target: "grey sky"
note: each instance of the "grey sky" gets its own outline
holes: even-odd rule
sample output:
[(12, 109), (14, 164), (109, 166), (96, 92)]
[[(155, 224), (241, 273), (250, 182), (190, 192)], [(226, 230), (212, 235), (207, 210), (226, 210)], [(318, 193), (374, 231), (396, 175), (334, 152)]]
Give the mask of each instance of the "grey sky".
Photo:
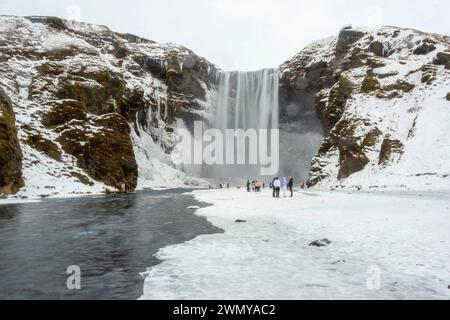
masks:
[(446, 0), (371, 0), (356, 0), (352, 1), (322, 0), (305, 1), (299, 0), (116, 0), (0, 0), (0, 13), (18, 15), (51, 15), (66, 18), (75, 18), (87, 22), (106, 25), (115, 31), (133, 33), (160, 42), (170, 42), (184, 45), (226, 70), (250, 70), (277, 66), (295, 54), (312, 41), (336, 34), (342, 25), (367, 26), (391, 25), (415, 28), (425, 31), (449, 35), (450, 25), (448, 15), (450, 11), (450, 2)]

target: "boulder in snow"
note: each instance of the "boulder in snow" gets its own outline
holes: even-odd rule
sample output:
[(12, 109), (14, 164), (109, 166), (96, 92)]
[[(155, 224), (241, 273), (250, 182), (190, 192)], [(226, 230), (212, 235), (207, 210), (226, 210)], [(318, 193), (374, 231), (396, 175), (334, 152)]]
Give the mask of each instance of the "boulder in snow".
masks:
[(329, 240), (325, 238), (324, 239), (315, 241), (309, 244), (309, 246), (324, 247), (328, 246), (333, 243)]

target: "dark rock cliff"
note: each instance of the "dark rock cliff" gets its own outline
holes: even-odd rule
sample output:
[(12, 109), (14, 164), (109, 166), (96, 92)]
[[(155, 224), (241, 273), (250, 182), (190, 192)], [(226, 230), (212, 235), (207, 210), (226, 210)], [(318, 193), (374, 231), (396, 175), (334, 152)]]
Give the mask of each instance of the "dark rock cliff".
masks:
[[(343, 29), (337, 37), (333, 37), (312, 44), (281, 66), (280, 98), (282, 117), (285, 121), (291, 121), (287, 110), (293, 106), (300, 108), (300, 112), (290, 112), (296, 115), (301, 116), (314, 108), (315, 114), (321, 121), (326, 135), (323, 143), (312, 163), (308, 186), (312, 187), (325, 181), (331, 186), (345, 184), (344, 180), (370, 166), (374, 176), (381, 169), (403, 154), (405, 145), (408, 139), (412, 139), (410, 132), (413, 128), (421, 109), (417, 107), (420, 91), (430, 91), (430, 96), (437, 93), (439, 88), (445, 87), (448, 74), (444, 69), (448, 67), (447, 59), (450, 49), (448, 37), (428, 34), (419, 31), (390, 27), (385, 27), (378, 30), (357, 30), (350, 28)], [(403, 117), (389, 124), (391, 114), (396, 117), (403, 113)], [(403, 110), (392, 107), (400, 101), (404, 104)], [(404, 126), (409, 130), (398, 130)], [(398, 135), (398, 140), (390, 137)], [(380, 109), (379, 114), (374, 111)]]
[(15, 124), (15, 118), (11, 103), (11, 102), (0, 88), (0, 195), (7, 195), (17, 192), (19, 188), (23, 186), (22, 173), (22, 154), (17, 135), (17, 130)]
[[(144, 129), (165, 152), (169, 153), (174, 146), (171, 138), (177, 119), (183, 119), (189, 128), (193, 120), (200, 119), (208, 99), (208, 92), (214, 88), (217, 70), (215, 66), (184, 47), (170, 44), (160, 44), (133, 35), (116, 33), (105, 27), (67, 21), (53, 17), (1, 17), (4, 29), (0, 35), (0, 88), (4, 88), (4, 95), (15, 102), (14, 112), (22, 115), (17, 124), (20, 129), (21, 140), (34, 150), (58, 161), (67, 161), (65, 155), (72, 156), (78, 166), (91, 178), (118, 189), (134, 190), (138, 177), (138, 169), (130, 136), (132, 129), (139, 135)], [(20, 147), (14, 135), (14, 117), (10, 107), (8, 112), (2, 112), (9, 122), (5, 125), (5, 139), (9, 144), (8, 162), (1, 163), (9, 172), (3, 183), (7, 191), (15, 192), (20, 186)], [(28, 152), (23, 155), (28, 166), (40, 166), (33, 154)], [(18, 169), (12, 169), (13, 163)], [(53, 172), (56, 176), (61, 173)]]

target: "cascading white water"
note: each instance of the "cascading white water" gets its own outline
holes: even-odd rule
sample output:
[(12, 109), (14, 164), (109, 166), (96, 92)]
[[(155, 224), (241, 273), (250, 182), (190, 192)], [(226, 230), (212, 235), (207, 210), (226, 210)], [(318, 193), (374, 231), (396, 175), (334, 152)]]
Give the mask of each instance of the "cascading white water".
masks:
[[(225, 129), (241, 129), (245, 130), (254, 129), (278, 129), (279, 121), (279, 74), (278, 69), (263, 69), (263, 70), (251, 72), (221, 72), (219, 76), (219, 85), (217, 97), (214, 106), (214, 115), (208, 125), (210, 128), (219, 129), (225, 135)], [(226, 179), (234, 180), (238, 179), (243, 180), (260, 176), (260, 167), (257, 165), (215, 165), (213, 166), (204, 166), (203, 171), (203, 177)], [(248, 153), (248, 149), (244, 152)]]
[(252, 72), (222, 72), (220, 75), (218, 95), (216, 102), (215, 119), (215, 127), (220, 130), (231, 129), (278, 129), (279, 105), (279, 76), (278, 69), (263, 69), (263, 70)]

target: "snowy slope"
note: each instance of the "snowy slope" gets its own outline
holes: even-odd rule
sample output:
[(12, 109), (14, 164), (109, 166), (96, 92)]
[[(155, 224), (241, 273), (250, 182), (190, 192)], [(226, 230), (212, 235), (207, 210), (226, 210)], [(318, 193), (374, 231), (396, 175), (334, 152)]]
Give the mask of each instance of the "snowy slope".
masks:
[[(450, 118), (450, 103), (446, 97), (450, 91), (450, 72), (448, 62), (438, 60), (439, 54), (447, 59), (450, 55), (450, 38), (417, 31), (392, 27), (384, 27), (378, 30), (358, 29), (342, 30), (339, 36), (314, 43), (281, 67), (287, 82), (296, 85), (309, 81), (309, 89), (316, 94), (317, 111), (329, 132), (321, 149), (313, 161), (309, 185), (321, 188), (400, 188), (424, 190), (448, 189), (450, 185), (450, 136), (447, 129)], [(307, 76), (311, 68), (321, 74), (319, 81)]]

